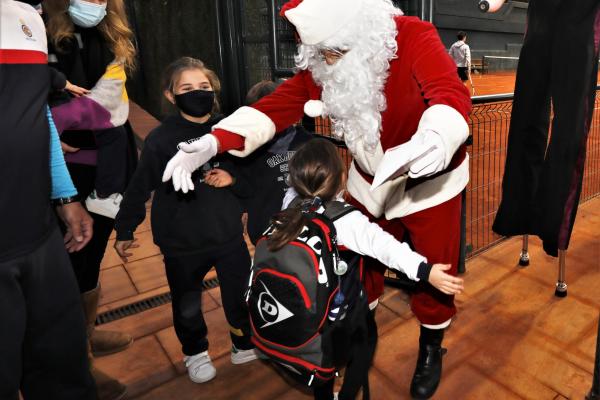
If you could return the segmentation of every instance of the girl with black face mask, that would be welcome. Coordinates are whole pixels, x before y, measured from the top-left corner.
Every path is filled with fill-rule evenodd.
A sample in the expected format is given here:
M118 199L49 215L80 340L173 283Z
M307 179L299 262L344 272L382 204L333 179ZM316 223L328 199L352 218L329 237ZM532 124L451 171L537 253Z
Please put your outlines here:
M231 362L238 365L257 358L249 338L249 320L243 297L250 270L250 256L242 235L241 208L238 198L250 195L250 189L245 180L241 179L231 159L222 155L210 161L191 176L192 185L186 193L174 192L171 182L162 183L162 175L168 160L178 152L177 143L193 141L210 133L212 128L222 117L218 113L217 95L220 89L219 78L199 60L183 57L167 67L163 88L166 99L177 106L178 113L163 120L160 126L152 131L146 139L137 169L125 193L115 224L117 235L115 249L126 263L129 249L134 247L134 232L146 215L145 204L154 190L151 214L152 235L164 256L166 273L172 296L173 319L176 333L182 345L182 351L190 379L198 384L213 379L216 371L208 354L207 329L201 309L202 280L214 264L219 279L224 310L230 329L232 344Z

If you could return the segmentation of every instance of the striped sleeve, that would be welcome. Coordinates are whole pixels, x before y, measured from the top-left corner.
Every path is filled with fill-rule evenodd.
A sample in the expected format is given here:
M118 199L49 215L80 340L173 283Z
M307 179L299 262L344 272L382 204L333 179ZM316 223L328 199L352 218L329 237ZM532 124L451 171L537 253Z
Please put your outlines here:
M67 130L99 130L122 126L127 120L129 112L129 102L125 86L126 80L126 73L122 63L115 61L108 65L104 74L92 89L89 95L73 98L68 102L52 108L53 117L59 134Z

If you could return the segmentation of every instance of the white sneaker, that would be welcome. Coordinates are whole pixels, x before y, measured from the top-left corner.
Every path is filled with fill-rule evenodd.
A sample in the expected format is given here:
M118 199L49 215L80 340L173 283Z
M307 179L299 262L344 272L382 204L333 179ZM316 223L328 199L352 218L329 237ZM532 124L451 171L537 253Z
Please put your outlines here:
M243 350L239 350L234 346L232 346L231 353L231 360L232 364L243 364L255 360L259 357L258 352L254 349Z
M97 214L110 218L114 219L118 213L123 196L119 193L115 193L106 198L98 198L95 189L88 197L85 202L88 211Z
M184 362L187 368L189 377L192 382L197 383L203 383L212 380L216 375L216 370L212 363L207 351L191 356L184 356Z

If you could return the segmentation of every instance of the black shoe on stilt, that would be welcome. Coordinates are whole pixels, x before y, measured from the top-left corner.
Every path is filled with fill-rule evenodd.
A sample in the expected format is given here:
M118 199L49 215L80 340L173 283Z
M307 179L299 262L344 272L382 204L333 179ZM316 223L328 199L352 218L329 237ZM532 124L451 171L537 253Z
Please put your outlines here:
M412 398L420 400L431 398L435 392L440 382L442 371L442 357L448 351L441 346L444 334L444 329L429 329L421 326L419 345L419 354L414 374L412 380L410 390Z

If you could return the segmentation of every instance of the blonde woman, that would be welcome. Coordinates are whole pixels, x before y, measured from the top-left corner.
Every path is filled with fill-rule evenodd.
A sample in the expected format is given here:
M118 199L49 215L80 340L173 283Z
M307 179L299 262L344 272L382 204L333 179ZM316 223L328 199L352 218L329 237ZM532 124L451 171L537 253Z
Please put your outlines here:
M65 150L97 147L97 165L94 191L85 203L90 211L111 218L115 216L125 187L127 172L126 164L127 144L124 129L118 129L126 123L128 115L128 100L125 87L126 73L134 68L135 50L132 39L134 35L129 28L122 0L50 0L43 5L48 17L47 27L51 46L49 58L55 68L62 72L70 83L80 87L92 89L90 94L54 111L59 131L87 128L96 130L95 135L66 132L62 141L72 147ZM72 124L65 124L61 111L66 111L70 114L86 116ZM78 111L85 107L85 115Z
M84 249L71 255L71 261L77 277L85 311L91 350L94 356L106 355L123 350L132 343L132 336L123 333L94 330L96 311L100 293L98 283L100 266L109 237L114 225L114 217L118 211L120 200L136 162L135 151L127 126L128 100L125 89L126 73L131 72L135 64L135 48L133 42L133 33L129 27L123 0L47 0L42 3L47 25L50 65L62 72L72 84L91 90L89 94L75 98L64 92L54 94L50 101L65 153L65 158L75 185L94 219L95 235ZM121 383L93 368L92 372L97 382L99 398L103 400L121 399L127 390Z

